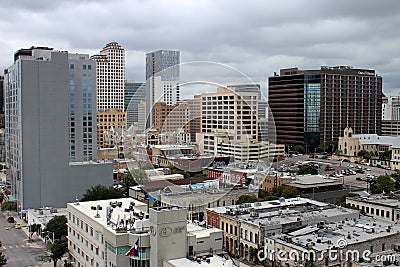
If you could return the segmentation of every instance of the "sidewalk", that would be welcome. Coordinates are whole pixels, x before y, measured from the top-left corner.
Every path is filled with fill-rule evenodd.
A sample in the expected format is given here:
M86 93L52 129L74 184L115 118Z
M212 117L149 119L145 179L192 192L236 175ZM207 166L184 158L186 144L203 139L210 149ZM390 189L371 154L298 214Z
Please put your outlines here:
M22 228L21 229L25 234L27 238L28 239L24 239L24 241L26 244L26 246L33 248L41 248L46 249L46 245L44 241L38 236L35 234L30 240L29 237L29 228L27 223L20 218L19 217L17 213L18 212L12 212L11 210L8 215L14 217L16 223L17 223L21 224ZM8 212L6 212L5 215L8 214Z
M21 229L25 234L27 238L23 240L26 246L32 248L44 249L47 250L46 244L40 237L36 235L36 233L33 235L31 239L29 239L29 227L27 223L21 219L15 211L11 211L7 212L3 212L3 213L6 217L14 217L15 221L15 223L17 223L21 224ZM66 257L64 257L56 263L58 267L63 267L64 265L64 259L69 259ZM41 266L44 267L53 267L53 263L52 261L50 262L43 262Z

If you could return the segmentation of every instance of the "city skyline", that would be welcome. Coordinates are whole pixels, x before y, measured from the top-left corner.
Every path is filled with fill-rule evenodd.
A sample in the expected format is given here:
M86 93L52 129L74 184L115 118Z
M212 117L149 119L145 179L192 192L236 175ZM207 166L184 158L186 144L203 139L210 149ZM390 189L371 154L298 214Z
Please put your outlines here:
M181 63L201 60L219 62L234 67L248 75L256 83L261 83L262 91L266 89L267 77L282 68L297 67L304 69L314 69L324 65L349 65L359 68L374 69L383 76L383 93L398 95L400 80L395 70L399 69L400 50L396 47L399 42L396 29L400 26L400 18L396 11L400 5L399 1L371 2L352 1L348 3L343 1L329 3L316 1L272 2L231 3L227 1L215 3L206 1L182 3L178 1L165 3L155 1L143 2L118 1L109 8L107 2L87 1L82 3L73 1L61 2L43 1L33 4L21 2L14 3L2 8L2 23L4 36L0 53L0 65L4 70L12 59L12 53L20 48L34 45L47 46L79 53L97 54L100 46L112 41L118 41L126 50L126 79L140 81L145 80L145 53L161 49L181 50ZM27 14L32 18L28 25L20 25ZM97 17L109 18L102 20ZM151 21L146 18L152 16ZM96 34L101 30L102 34Z

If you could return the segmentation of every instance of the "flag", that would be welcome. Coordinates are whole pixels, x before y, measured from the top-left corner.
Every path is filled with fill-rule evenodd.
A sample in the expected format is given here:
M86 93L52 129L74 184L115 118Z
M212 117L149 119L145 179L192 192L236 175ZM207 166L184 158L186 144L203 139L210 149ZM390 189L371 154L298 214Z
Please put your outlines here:
M139 240L139 238L136 242L129 250L125 255L126 256L138 256Z

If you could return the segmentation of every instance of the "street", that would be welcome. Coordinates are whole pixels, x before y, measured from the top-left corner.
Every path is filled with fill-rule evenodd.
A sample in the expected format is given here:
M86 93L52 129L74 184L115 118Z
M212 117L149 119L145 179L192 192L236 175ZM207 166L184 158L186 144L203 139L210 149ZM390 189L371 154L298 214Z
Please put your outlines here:
M5 249L4 253L8 259L7 262L7 266L18 267L37 266L41 266L42 262L38 261L38 257L45 254L45 249L35 242L29 243L26 235L23 231L23 229L15 229L13 223L8 223L6 218L7 214L6 211L4 214L0 212L0 239L2 243L2 249ZM5 230L8 226L9 230Z

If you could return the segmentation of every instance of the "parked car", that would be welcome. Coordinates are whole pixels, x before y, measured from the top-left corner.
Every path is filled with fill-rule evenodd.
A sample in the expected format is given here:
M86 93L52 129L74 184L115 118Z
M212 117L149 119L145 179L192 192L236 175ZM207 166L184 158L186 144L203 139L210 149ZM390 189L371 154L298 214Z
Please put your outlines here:
M8 217L7 219L8 223L14 223L15 221L14 217Z
M333 171L334 169L334 167L330 165L328 165L325 167L325 171Z
M21 229L22 228L20 223L16 223L14 226L15 229Z

